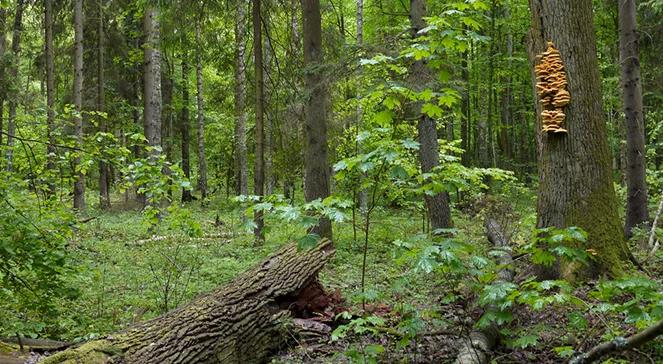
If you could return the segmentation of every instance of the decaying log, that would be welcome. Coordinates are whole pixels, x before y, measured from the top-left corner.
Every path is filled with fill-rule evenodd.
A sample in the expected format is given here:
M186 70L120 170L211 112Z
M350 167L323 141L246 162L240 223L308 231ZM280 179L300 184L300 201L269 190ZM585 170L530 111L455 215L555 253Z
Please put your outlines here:
M228 284L204 296L200 297L183 307L119 333L59 353L44 360L44 364L65 363L130 363L134 364L153 363L257 363L265 361L268 355L280 346L289 336L284 334L289 324L293 307L301 305L299 294L312 284L316 284L317 275L326 262L330 260L334 252L331 242L323 241L314 249L298 252L296 245L288 245L249 271L242 274Z
M474 330L466 337L461 338L458 344L459 351L456 357L455 363L460 364L484 364L490 361L489 352L496 346L499 339L499 331L497 325L493 323L489 327L478 330ZM514 273L511 267L513 262L510 246L502 228L493 218L486 218L485 223L486 235L488 239L494 246L496 250L502 251L502 253L498 258L498 263L500 267L498 274L498 281L509 282L513 280ZM488 309L495 309L495 307L488 307Z

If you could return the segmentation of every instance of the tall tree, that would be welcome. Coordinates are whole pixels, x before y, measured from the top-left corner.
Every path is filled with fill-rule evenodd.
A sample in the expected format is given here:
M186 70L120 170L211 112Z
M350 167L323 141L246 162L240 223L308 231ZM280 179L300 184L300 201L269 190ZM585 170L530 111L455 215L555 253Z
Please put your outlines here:
M4 61L7 46L6 41L6 29L7 9L3 8L0 8L0 76L0 146L4 145L3 144L4 130L4 105L6 97L7 80L5 75L6 69L6 62Z
M439 165L439 148L437 134L436 122L429 116L421 112L422 104L418 103L414 107L418 120L417 131L418 129L418 140L420 144L419 152L419 156L422 172L429 173ZM433 195L425 194L424 198L428 212L432 230L448 228L451 226L451 215L449 203L449 195L445 192L441 192ZM424 0L411 0L410 7L411 37L415 39L419 36L419 31L427 25L423 19L426 14L426 5ZM409 70L411 79L411 83L416 91L422 91L425 86L429 84L432 78L424 60L419 60L412 63Z
M105 60L104 55L104 39L105 35L104 28L104 12L102 0L97 0L98 11L97 28L97 111L101 113L105 112L105 88L104 65ZM99 165L99 203L102 210L108 209L111 205L109 191L109 182L110 178L108 165L100 158ZM108 133L108 129L105 116L99 115L98 120L99 130L104 133Z
M328 158L326 102L328 96L328 92L323 74L323 55L320 4L319 0L302 0L303 22L303 40L305 92L306 98L306 106L304 127L305 145L304 157L305 177L304 191L306 201L326 198L330 193L330 170ZM332 240L332 228L331 221L326 218L321 218L318 224L312 231L322 237Z
M52 173L55 171L55 159L56 155L55 140L55 112L54 108L55 98L54 67L53 20L53 0L45 0L45 18L44 22L45 28L45 41L46 73L47 110L47 137L48 141L47 148L47 170ZM51 181L52 175L49 179L49 192L51 195L55 193L55 184Z
M182 83L181 87L182 93L182 103L180 121L181 143L182 169L184 176L190 180L190 132L189 127L190 123L189 114L189 101L188 79L189 75L188 54L185 46L182 55L181 67L182 71ZM193 197L190 190L191 189L183 188L181 198L182 202L189 202L193 200Z
M537 103L537 140L539 175L539 185L537 211L537 226L541 228L578 226L588 233L587 247L597 253L590 269L586 273L590 275L619 271L622 259L626 257L626 248L618 212L618 205L612 181L611 159L602 107L602 99L591 0L552 0L546 1L530 0L532 27L530 34L529 56L532 69L537 60L537 56L546 51L546 41L552 41L560 53L565 69L571 101L563 110L566 116L564 124L567 133L542 132L541 113L543 109L541 102ZM540 276L573 275L575 270L567 271L553 267L540 270Z
M261 0L255 0L253 3L253 12L252 14L254 38L253 44L254 48L255 84L255 145L254 178L254 195L259 196L264 196L264 180L265 176L264 163L264 117L263 113L264 91L263 64L262 43L261 10ZM257 244L264 241L264 228L263 211L254 211L254 221L256 225L254 232Z
M83 11L83 0L75 0L74 5L74 47L75 51L74 60L74 80L73 93L75 113L74 116L74 133L76 141L76 146L80 149L82 145L83 137L82 101L83 87L83 30L84 26ZM73 164L75 178L73 192L73 208L80 211L85 211L85 180L83 172L80 169L80 156L76 156L75 160Z
M623 95L626 130L626 166L627 200L625 226L625 234L627 238L631 236L633 227L648 221L648 193L646 180L645 145L645 139L642 92L639 56L639 36L637 31L636 0L618 0L619 32L619 44L621 75L621 82Z
M7 171L13 171L13 153L14 137L16 125L16 117L18 101L18 89L19 63L21 48L20 44L22 28L22 20L25 3L24 0L17 0L13 27L12 46L12 51L13 61L10 67L10 80L11 86L12 94L9 100L8 126L7 129Z
M235 102L235 115L236 119L235 128L236 177L236 195L248 195L248 165L246 131L247 114L245 109L246 107L246 47L245 43L246 39L246 8L249 3L244 0L237 0L237 15L235 25L235 92L234 96Z
M197 92L197 129L198 163L198 189L201 194L201 198L204 204L205 199L207 196L207 166L205 148L205 132L204 109L203 86L202 63L202 49L201 30L203 19L203 9L201 6L201 12L196 23L195 31L196 43L196 70Z
M158 16L158 8L148 2L144 11L144 32L145 36L144 57L143 82L144 91L143 102L144 106L143 119L144 134L151 149L150 157L154 162L160 153L158 148L161 144L161 120L162 106L161 83L161 54L159 46L160 36L160 32Z

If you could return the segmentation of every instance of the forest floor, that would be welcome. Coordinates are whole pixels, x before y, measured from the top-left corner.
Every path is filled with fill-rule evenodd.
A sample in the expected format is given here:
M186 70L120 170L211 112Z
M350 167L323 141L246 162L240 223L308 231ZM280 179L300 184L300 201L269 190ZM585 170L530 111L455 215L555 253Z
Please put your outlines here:
M267 243L256 247L252 236L242 225L239 211L214 201L204 209L196 204L173 210L158 230L148 234L139 212L119 203L111 212L104 213L83 225L71 244L80 270L68 277L72 286L81 287L81 296L76 301L61 301L56 339L67 341L87 340L122 329L134 323L157 316L229 281L286 243L301 236L302 228L267 218ZM334 340L293 341L273 357L273 363L317 362L322 363L352 362L437 363L453 361L457 353L459 338L468 334L481 314L476 295L469 288L434 273L424 274L414 269L412 262L395 255L394 242L422 234L422 218L398 209L378 209L373 221L367 258L365 294L361 295L361 275L363 244L360 229L355 240L351 220L334 226L336 257L323 271L320 278L325 288L342 299L341 309L350 313L331 325L336 327L341 323L352 328L334 331ZM534 311L525 307L516 307L514 321L504 327L503 333L506 338L493 355L498 363L547 362L565 362L570 350L587 350L617 327L630 334L636 329L623 323L623 317L608 317L585 310L573 315L563 308ZM501 220L514 244L522 244L528 237L534 224L533 195L521 192L505 199L511 201ZM458 207L455 211L456 238L483 251L488 250L481 214L485 206L480 202ZM663 362L663 350L654 343L649 346L626 354L612 362ZM662 260L660 256L649 264L660 284ZM362 314L362 296L367 303L368 322L350 321ZM576 294L581 297L587 286L577 288ZM405 338L401 332L416 332Z

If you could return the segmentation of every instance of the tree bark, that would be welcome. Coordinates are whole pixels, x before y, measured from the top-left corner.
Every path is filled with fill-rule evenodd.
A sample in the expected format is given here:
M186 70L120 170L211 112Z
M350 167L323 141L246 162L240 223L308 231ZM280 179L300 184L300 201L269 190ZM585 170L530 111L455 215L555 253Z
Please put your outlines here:
M235 26L236 57L235 72L235 114L236 118L235 131L236 169L237 173L236 178L236 195L248 195L248 162L247 151L246 128L247 117L246 108L246 32L245 28L246 22L246 6L249 4L243 0L238 0L238 11Z
M264 89L263 68L262 41L261 14L261 0L255 0L253 3L253 10L254 54L255 78L255 113L256 117L255 128L255 145L254 178L254 195L259 196L264 196L264 179L265 175L264 166L264 136L263 93ZM254 233L257 245L265 241L264 232L263 211L254 211L254 218L255 225Z
M53 0L45 0L45 18L44 22L45 26L45 46L46 68L46 82L47 104L47 164L46 169L52 174L56 171L55 161L56 157L55 138L55 112L54 108L55 98L54 65L53 25L52 10ZM55 175L48 175L48 191L51 196L55 194L55 184L53 181ZM4 35L1 37L4 39Z
M539 185L537 209L537 226L563 228L576 225L588 233L587 248L591 248L597 254L590 268L581 273L592 277L606 272L619 273L622 261L628 256L617 209L617 201L612 180L611 160L603 112L591 0L529 0L532 13L532 27L529 38L529 56L532 70L537 56L545 50L547 41L552 41L560 53L565 67L568 83L567 88L571 96L570 103L563 109L566 116L564 127L569 133L542 133L541 104L537 102L537 144L539 164ZM577 267L567 266L562 273L556 267L541 269L540 278L551 276L572 276L578 271ZM531 78L535 80L534 71Z
M75 0L74 5L74 26L75 30L74 39L74 46L75 50L74 61L74 88L73 93L75 113L74 116L74 133L76 141L76 148L82 148L83 136L82 102L83 82L84 77L83 70L83 30L84 26L83 13L83 0ZM73 164L75 180L73 190L73 209L80 211L85 211L85 178L83 172L79 170L81 160L80 156L76 156Z
M470 155L471 151L470 144L471 108L470 101L470 95L471 87L469 69L469 50L463 53L461 62L462 72L462 79L464 84L464 88L461 103L462 122L461 123L461 147L464 151L461 157L461 161L464 166L469 166Z
M419 152L419 156L421 167L423 173L429 173L439 165L439 149L436 125L436 121L421 112L422 103L416 103L414 111L418 118L418 140L420 145ZM432 195L424 194L425 203L428 210L432 230L443 229L451 227L451 215L449 203L449 196L447 192L443 192ZM423 18L426 14L426 9L425 0L411 0L410 11L411 35L415 40L418 36L418 32L426 26L426 24ZM412 63L410 67L410 74L412 85L416 91L420 91L428 84L431 77L426 65L423 60L419 60Z
M104 30L104 11L102 1L98 0L97 5L98 6L97 41L97 111L101 113L105 112L105 88L104 65L105 61L104 54L104 39L105 35ZM100 209L105 210L109 209L111 206L109 191L109 183L110 179L108 166L102 158L99 162L99 199ZM98 120L99 130L104 133L108 132L107 122L105 117L99 115Z
M195 32L196 42L196 70L197 92L197 134L198 168L198 180L197 187L201 194L201 200L204 205L207 194L207 168L205 148L205 131L204 108L203 83L202 66L202 46L201 42L202 12L196 24Z
M319 0L302 0L303 26L303 49L304 57L306 106L304 127L305 145L304 161L305 173L304 189L306 202L326 198L330 193L330 171L328 155L326 101L328 97L328 91L323 74L323 58L320 4ZM312 231L322 237L332 240L332 225L330 220L326 218L321 218L318 224Z
M143 75L144 79L143 107L144 105L143 120L144 134L151 149L150 156L152 163L156 163L160 153L159 149L161 145L161 122L162 106L161 83L161 56L159 48L160 34L158 19L158 10L155 6L147 5L144 11L144 31L145 35L144 56L144 68ZM146 204L151 204L156 202L150 200L153 196L147 196Z
M77 362L90 363L106 363L110 358L127 364L168 363L254 363L265 362L269 353L276 349L288 338L286 326L292 313L299 314L301 309L324 308L326 296L320 296L307 302L301 302L308 288L315 284L318 271L335 255L330 241L324 241L314 249L298 252L296 245L288 245L272 256L224 286L191 302L187 305L124 331L54 355L44 360L44 364Z
M621 80L624 103L624 108L626 128L626 160L627 204L626 209L625 234L627 238L631 237L633 227L648 221L648 193L646 179L646 167L645 134L643 108L642 88L640 76L639 53L636 13L636 0L618 0Z
M22 28L23 28L22 19L25 3L24 5L24 0L17 0L16 9L13 27L12 45L13 61L10 67L10 76L11 80L8 80L11 85L10 89L12 94L9 100L8 127L7 128L7 150L6 154L8 171L13 171L13 152L15 128L16 128L15 122L18 102L18 87L17 85L19 73L19 62L21 49L20 45Z
M7 86L6 67L6 61L0 61L0 148L3 144L3 140L4 134L1 132L4 131L4 105L7 95L6 90ZM0 31L2 35L0 38L0 59L4 60L5 55L7 46L6 41L6 30L7 10L4 8L0 8Z
M182 56L181 69L182 67L182 104L180 120L181 144L182 170L185 177L189 180L191 176L190 167L190 131L189 104L190 100L189 96L188 83L189 72L188 57L186 50L184 50ZM190 189L183 187L181 201L184 202L189 202L193 200L193 196Z

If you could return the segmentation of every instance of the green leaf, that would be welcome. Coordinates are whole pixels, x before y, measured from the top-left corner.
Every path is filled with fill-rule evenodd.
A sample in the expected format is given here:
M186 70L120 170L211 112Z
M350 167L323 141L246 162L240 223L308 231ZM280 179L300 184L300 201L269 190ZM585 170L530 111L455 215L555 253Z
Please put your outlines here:
M524 349L528 347L533 347L537 345L538 343L538 336L536 335L525 335L520 337L514 341L513 346L522 349Z
M317 245L320 240L320 236L316 234L310 233L301 238L297 240L297 246L299 251L311 249L317 246Z

